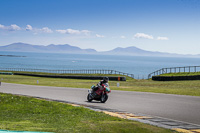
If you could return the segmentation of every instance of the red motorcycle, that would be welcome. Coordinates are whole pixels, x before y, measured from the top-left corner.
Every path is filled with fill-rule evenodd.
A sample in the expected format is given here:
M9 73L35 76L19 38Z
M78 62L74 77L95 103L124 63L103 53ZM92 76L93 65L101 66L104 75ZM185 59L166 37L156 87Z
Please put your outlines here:
M97 87L99 88L95 91L93 91L95 86L94 85L91 87L92 88L88 90L88 94L87 99L90 103L92 100L96 100L102 102L100 103L105 103L107 101L108 97L108 93L112 92L111 91L109 87L108 83L105 83L100 86Z

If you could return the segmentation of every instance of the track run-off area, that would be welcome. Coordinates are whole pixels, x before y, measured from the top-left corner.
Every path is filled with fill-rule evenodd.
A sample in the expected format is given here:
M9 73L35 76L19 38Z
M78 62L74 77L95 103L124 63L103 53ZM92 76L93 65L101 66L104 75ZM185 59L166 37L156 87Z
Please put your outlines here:
M200 97L179 95L167 94L156 93L125 91L120 91L112 90L106 103L101 103L97 101L87 102L87 96L88 92L87 89L79 88L58 87L42 86L27 85L7 83L2 82L0 88L0 92L6 93L23 95L41 98L53 100L70 103L87 107L98 110L98 109L103 110L107 113L109 112L113 112L117 115L131 119L167 128L172 128L170 129L177 128L184 129L192 131L193 130L200 132ZM133 115L139 116L135 118ZM141 117L142 119L138 118Z

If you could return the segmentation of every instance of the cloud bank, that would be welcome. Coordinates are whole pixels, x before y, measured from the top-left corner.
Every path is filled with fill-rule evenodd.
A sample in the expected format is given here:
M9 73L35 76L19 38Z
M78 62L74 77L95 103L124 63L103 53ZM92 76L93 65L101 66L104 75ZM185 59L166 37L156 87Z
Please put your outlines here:
M19 30L23 31L32 32L35 34L44 33L52 33L56 32L62 34L79 35L84 35L89 36L91 33L91 31L87 30L79 30L68 28L70 29L62 29L54 30L54 31L51 29L47 27L39 28L35 28L28 24L25 28L22 28L15 24L11 24L10 26L7 26L0 24L0 30L11 31L21 31ZM151 35L143 33L136 33L133 37L133 39L142 39L159 40L163 40L165 41L170 39L167 37L158 36L158 37L154 39L155 38ZM95 37L98 38L105 38L105 36L103 35L98 34L94 34ZM122 39L126 39L127 38L123 35L119 37Z
M27 31L31 31L35 33L53 33L53 32L50 28L46 27L40 28L42 29L34 28L30 25L26 25L26 27L24 28L22 28L15 24L13 24L9 26L5 26L1 24L0 25L0 29L8 31L20 31L18 30Z

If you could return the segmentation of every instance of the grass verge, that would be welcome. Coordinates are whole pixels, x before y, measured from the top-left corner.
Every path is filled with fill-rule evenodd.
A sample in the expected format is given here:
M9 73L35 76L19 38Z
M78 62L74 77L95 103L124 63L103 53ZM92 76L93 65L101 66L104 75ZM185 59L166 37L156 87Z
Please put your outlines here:
M191 73L186 72L183 72L179 73L172 73L162 74L158 76L191 76L200 75L200 72L189 72Z
M0 93L0 129L8 130L29 131L39 131L48 132L65 133L70 132L99 133L103 132L106 133L128 133L132 132L137 133L148 133L152 132L157 133L163 133L176 132L169 130L149 125L133 121L118 118L110 116L100 112L96 112L82 107L74 107L70 105L62 103L51 101L47 101L39 99L31 98L32 97L19 96L8 94Z

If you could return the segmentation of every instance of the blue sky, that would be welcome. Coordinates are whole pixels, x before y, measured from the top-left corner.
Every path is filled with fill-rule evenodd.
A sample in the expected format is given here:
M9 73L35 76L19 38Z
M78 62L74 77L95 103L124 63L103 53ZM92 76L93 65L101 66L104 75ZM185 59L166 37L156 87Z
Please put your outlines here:
M60 44L68 44L82 48L92 48L101 51L110 50L119 47L124 47L135 46L142 49L152 51L186 54L200 54L200 0L0 0L0 46L1 46L16 42L23 42L37 45Z

